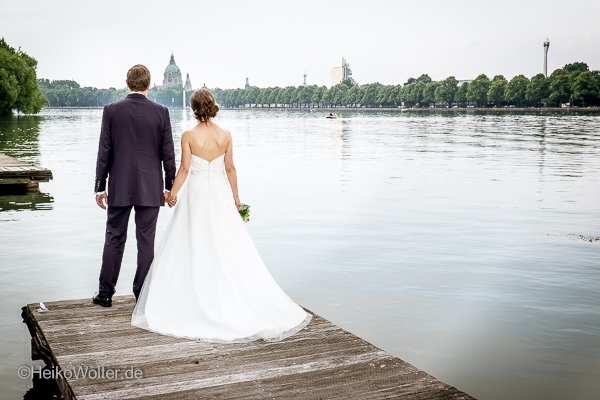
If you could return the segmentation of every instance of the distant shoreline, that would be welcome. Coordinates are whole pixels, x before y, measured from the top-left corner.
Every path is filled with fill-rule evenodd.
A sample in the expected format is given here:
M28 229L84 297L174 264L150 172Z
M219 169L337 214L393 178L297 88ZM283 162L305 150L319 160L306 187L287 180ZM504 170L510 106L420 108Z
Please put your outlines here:
M384 111L407 112L484 112L489 113L534 112L538 113L555 112L561 112L565 113L574 112L600 112L600 107L571 107L567 108L559 107L527 108L438 108L407 108L403 109L397 108L327 108L304 108L270 107L235 108L221 107L220 110L260 110L283 111L307 111L314 110L313 112L325 111L338 113L352 111L363 111L367 112Z
M313 112L325 111L330 112L365 111L365 112L384 111L407 112L482 112L490 113L533 112L539 113L554 112L561 112L565 113L574 112L600 112L600 107L554 107L532 108L463 108L407 108L403 109L397 108L324 108L272 107L220 107L221 110L240 111L248 110L257 111L307 111L314 110ZM42 109L101 109L104 107L82 107L67 106L63 107L45 107ZM179 106L172 109L181 109Z

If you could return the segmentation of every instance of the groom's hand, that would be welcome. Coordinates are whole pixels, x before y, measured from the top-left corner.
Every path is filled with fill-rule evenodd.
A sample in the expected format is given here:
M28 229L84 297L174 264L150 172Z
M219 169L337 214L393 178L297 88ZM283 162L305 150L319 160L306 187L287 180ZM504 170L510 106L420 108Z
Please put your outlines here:
M176 205L177 201L177 196L173 196L175 197L170 197L168 203L170 208L171 208Z
M108 194L104 193L100 195L96 195L96 201L99 207L103 209L104 210L106 210L107 199L107 195Z

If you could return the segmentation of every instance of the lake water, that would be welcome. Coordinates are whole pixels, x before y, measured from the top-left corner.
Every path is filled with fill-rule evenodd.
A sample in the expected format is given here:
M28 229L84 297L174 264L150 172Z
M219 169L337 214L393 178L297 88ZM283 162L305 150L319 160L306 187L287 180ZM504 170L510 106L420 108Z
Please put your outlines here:
M465 113L422 114L372 111L343 112L340 120L325 120L323 112L254 110L221 111L216 122L232 131L241 201L252 206L248 229L272 274L293 300L397 356L480 399L596 399L600 390L600 241L593 239L600 236L600 114L487 114ZM29 363L29 334L20 318L20 308L29 302L91 298L97 289L106 214L94 204L93 185L101 110L47 110L38 116L0 118L0 151L53 170L54 180L41 184L40 193L0 196L0 379L2 399L22 399L31 382L17 378L18 367ZM116 294L130 294L135 266L135 235L131 230ZM195 124L190 111L174 110L171 114L175 141L178 145L181 132ZM156 238L160 240L173 209L161 209Z

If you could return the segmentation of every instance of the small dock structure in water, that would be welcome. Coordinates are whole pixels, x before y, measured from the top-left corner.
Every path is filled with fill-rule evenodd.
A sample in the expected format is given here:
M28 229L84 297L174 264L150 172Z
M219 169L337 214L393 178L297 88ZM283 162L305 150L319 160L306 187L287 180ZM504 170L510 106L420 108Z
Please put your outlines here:
M36 190L39 186L39 182L47 182L53 178L52 172L47 169L23 162L0 152L0 185L23 186L29 189Z
M134 296L115 296L111 308L105 308L92 304L91 299L45 302L46 310L41 308L39 302L22 307L22 316L32 337L32 359L43 359L56 380L64 398L68 400L133 399L323 399L421 399L426 400L449 399L474 399L468 395L398 358L393 356L325 319L315 314L309 325L298 333L280 342L216 343L165 336L131 326L131 316L135 303Z

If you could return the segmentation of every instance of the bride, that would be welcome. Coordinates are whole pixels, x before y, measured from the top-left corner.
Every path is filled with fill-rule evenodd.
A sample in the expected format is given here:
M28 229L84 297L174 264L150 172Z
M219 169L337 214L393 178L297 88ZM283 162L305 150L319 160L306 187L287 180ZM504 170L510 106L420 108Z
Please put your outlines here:
M145 281L132 316L132 325L162 334L218 342L244 342L256 340L277 341L293 335L307 325L312 317L286 295L271 276L256 249L238 212L241 205L238 195L236 171L233 161L233 148L231 134L211 121L219 111L213 96L207 89L199 89L191 96L190 103L198 122L196 127L183 133L181 140L182 152L181 164L168 199L169 205L177 204Z

